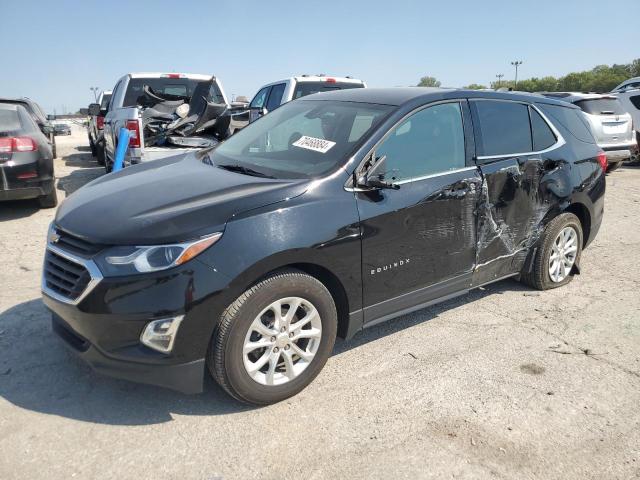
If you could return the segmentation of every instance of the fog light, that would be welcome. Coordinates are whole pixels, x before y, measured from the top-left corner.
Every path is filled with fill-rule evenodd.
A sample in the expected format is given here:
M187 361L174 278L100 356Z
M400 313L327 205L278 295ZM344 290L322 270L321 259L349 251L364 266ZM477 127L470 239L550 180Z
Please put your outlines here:
M150 348L164 353L168 353L172 350L178 329L184 317L183 315L172 318L156 320L147 324L140 338L141 342Z

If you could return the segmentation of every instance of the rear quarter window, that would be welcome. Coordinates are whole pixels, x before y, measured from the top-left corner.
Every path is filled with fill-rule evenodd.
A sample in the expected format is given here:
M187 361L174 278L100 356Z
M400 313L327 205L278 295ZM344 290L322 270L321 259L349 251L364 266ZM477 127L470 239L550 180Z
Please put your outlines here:
M636 96L633 96L629 98L630 102L638 109L640 110L640 95Z
M556 105L544 104L538 104L538 106L553 122L557 122L567 130L576 138L584 142L596 144L596 142L583 116L584 114L578 109Z

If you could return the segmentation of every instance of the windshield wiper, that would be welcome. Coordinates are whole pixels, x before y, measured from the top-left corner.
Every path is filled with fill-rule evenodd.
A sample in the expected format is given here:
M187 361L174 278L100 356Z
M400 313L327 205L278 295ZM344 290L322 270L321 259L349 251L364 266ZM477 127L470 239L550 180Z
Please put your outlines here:
M217 167L230 171L241 173L247 175L265 178L276 178L271 176L244 166L238 165L240 164L230 165L216 164Z

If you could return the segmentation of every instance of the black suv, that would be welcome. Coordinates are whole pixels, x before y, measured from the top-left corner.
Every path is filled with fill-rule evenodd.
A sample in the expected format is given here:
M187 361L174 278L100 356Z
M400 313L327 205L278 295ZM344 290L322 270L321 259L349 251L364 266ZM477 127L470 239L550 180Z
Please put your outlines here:
M97 179L70 196L60 207L49 232L42 286L45 304L53 311L53 329L98 371L118 377L194 393L202 390L205 367L228 393L245 402L265 405L294 395L311 382L327 361L337 336L348 338L363 328L508 277L516 277L535 288L546 289L566 285L578 271L581 252L594 238L602 221L606 161L577 107L543 97L505 93L413 88L357 89L315 94L284 105L227 140L217 148L143 164Z

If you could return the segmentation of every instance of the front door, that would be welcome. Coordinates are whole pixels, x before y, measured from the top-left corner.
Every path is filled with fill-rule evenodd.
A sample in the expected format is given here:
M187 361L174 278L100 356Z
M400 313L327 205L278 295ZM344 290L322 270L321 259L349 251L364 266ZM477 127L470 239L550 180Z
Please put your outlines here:
M401 186L398 190L379 190L357 193L357 202L361 221L363 274L364 322L369 322L465 288L468 284L475 261L476 233L475 212L481 185L481 177L465 147L463 112L467 102L454 101L429 106L414 113L391 130L374 151L377 158L386 157L384 165L386 179Z

